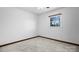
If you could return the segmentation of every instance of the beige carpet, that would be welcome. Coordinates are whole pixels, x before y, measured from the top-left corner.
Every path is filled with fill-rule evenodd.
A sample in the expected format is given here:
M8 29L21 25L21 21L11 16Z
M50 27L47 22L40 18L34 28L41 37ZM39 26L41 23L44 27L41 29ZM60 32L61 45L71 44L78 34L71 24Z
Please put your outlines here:
M47 39L38 37L39 38L36 38L24 41L17 43L6 46L0 48L0 52L74 52L79 51L79 46L77 46L73 45L60 42Z

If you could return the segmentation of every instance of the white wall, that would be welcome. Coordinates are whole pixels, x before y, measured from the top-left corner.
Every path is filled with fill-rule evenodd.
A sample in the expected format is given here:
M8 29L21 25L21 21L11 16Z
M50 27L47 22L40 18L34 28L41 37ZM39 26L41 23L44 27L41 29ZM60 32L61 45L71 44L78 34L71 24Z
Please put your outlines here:
M47 12L49 13L45 13L41 15L36 15L32 13L25 11L22 10L18 8L10 8L12 7L8 8L7 7L5 8L0 8L0 45L12 42L19 40L25 39L31 37L36 36L38 35L47 37L51 38L55 38L56 39L70 42L79 44L79 39L78 41L79 37L79 25L78 27L79 23L79 8L63 8L58 10ZM57 14L55 13L62 13L61 18L61 27L50 27L50 18L48 16L53 14Z
M42 36L49 37L50 38L54 38L59 40L66 41L79 44L79 8L75 8L77 7L73 8L63 8L58 10L47 12L49 13L45 13L41 15L40 14L39 21L39 35ZM59 27L50 27L50 18L47 16L51 15L56 14L58 13L62 13L61 18L61 26Z
M24 39L31 37L37 36L37 28L36 30L37 24L36 26L37 20L37 16L36 15L26 11L21 10L18 8L13 8L9 7L11 8L0 8L0 45L12 42Z

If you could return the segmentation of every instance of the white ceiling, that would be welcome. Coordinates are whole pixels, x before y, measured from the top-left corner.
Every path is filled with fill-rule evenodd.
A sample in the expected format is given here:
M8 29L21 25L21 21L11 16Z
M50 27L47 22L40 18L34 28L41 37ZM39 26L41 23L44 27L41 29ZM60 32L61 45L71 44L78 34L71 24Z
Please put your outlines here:
M44 13L49 11L58 9L60 7L57 7L45 8L41 10L42 9L38 9L38 7L20 7L18 8L26 11L27 11L38 14Z

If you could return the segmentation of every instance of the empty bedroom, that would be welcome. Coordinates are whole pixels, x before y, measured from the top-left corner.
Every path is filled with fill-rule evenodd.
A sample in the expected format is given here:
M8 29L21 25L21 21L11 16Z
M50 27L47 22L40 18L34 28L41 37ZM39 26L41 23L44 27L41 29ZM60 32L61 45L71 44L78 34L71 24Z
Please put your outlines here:
M0 7L0 52L78 52L79 50L79 7Z

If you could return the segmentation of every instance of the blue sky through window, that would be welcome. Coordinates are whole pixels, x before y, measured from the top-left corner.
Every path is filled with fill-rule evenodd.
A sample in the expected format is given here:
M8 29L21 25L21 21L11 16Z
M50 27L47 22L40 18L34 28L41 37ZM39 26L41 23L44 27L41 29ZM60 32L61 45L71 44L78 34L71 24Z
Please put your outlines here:
M60 16L53 16L50 18L51 22L51 26L60 26Z

